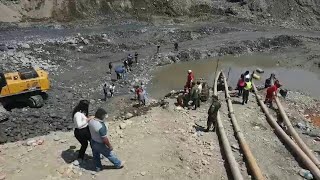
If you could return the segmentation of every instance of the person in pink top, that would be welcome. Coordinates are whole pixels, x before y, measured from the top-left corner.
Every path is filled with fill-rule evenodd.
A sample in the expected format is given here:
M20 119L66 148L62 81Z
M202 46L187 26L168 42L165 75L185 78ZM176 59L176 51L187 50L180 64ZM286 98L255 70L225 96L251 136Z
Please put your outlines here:
M238 96L241 96L243 92L243 90L245 85L244 74L241 74L241 76L239 80L238 81L237 86L239 93L238 91Z

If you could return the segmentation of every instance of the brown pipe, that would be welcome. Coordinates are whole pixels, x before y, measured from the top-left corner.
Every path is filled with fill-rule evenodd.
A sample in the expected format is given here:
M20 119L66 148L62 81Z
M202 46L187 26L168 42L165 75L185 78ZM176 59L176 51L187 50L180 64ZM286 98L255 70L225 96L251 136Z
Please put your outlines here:
M263 180L265 179L249 147L240 128L236 119L236 117L234 114L234 112L228 89L228 87L226 79L224 73L222 73L224 81L225 88L225 92L227 100L229 111L232 123L238 140L241 148L245 156L249 166L250 170L252 173L255 180Z
M295 154L301 161L311 172L313 175L315 179L320 180L320 171L318 168L306 154L302 151L298 145L294 143L294 142L283 130L277 123L274 117L269 113L268 109L257 92L258 92L256 87L253 82L252 85L257 99L260 106L265 113L265 114L270 125L274 128L276 132L284 141L291 149Z
M315 164L318 168L320 167L320 163L318 159L316 157L308 147L299 136L298 134L293 127L287 115L284 110L284 109L281 104L281 103L277 97L275 97L275 100L281 115L283 120L285 124L288 128L289 133L294 139L298 145L304 152Z
M233 154L231 147L226 135L223 125L221 120L219 111L218 110L217 117L217 124L218 128L219 136L221 139L221 140L226 157L231 170L232 175L234 180L243 180L243 178L238 165ZM219 72L216 77L215 79L214 86L214 95L217 95L217 81L221 72Z

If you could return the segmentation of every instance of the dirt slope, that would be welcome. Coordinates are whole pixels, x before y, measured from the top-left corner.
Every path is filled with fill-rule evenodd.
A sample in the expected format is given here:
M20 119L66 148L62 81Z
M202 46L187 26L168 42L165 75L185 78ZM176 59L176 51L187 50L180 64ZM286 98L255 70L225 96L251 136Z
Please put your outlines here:
M0 7L1 12L0 17L0 22L15 22L29 20L35 20L52 19L60 21L67 21L82 18L94 17L103 14L118 14L123 15L127 13L137 16L144 17L149 17L146 15L156 15L173 17L184 16L207 16L209 17L218 15L223 16L234 17L241 20L261 24L273 24L287 27L300 28L305 28L311 26L318 26L320 15L320 2L316 0L285 0L281 1L273 0L247 0L242 3L236 2L240 0L220 0L216 1L206 0L172 0L168 1L160 0L79 0L35 0L31 1L25 0L18 1L6 0L0 0Z

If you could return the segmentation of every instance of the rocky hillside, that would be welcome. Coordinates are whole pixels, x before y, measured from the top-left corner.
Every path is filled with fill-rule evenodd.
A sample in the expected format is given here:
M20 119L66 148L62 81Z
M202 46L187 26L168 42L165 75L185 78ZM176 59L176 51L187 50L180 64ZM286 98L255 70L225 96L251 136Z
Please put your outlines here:
M128 13L134 15L143 16L147 14L158 15L163 15L172 17L183 16L215 15L224 16L232 16L248 21L260 24L275 24L287 27L291 26L295 27L318 26L320 19L320 1L316 0L226 0L31 0L0 0L0 11L5 12L0 14L0 22L16 22L30 20L39 21L37 20L51 19L59 21L68 21L79 18L93 17L97 15L103 15L113 13Z

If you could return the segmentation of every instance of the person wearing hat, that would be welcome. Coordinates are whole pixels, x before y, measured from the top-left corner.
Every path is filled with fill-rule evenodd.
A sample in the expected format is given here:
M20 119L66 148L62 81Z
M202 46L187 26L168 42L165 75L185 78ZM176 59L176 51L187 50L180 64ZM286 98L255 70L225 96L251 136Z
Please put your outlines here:
M205 132L209 132L210 129L213 124L213 132L214 132L217 125L217 115L219 108L220 110L221 104L218 99L218 96L214 95L212 97L212 104L211 104L209 109L208 111L207 128L205 131Z
M192 71L193 70L188 70L187 83L186 81L185 89L185 93L188 89L189 94L190 92L192 87L192 83L194 80L194 75Z
M282 87L281 86L280 82L277 80L276 80L273 86L269 87L267 90L266 98L265 99L264 103L268 105L269 105L270 108L274 107L273 106L272 102L275 97L275 96L277 93L278 88Z
M101 154L107 158L108 158L110 162L114 164L115 168L119 169L124 167L124 162L119 160L115 154L113 150L113 146L111 144L107 135L108 131L108 128L104 122L104 120L108 117L107 113L104 109L100 108L96 111L95 115L94 119L93 119L88 123L91 135L91 145L93 157L95 163L96 171L98 172L102 170L101 158L100 157Z

